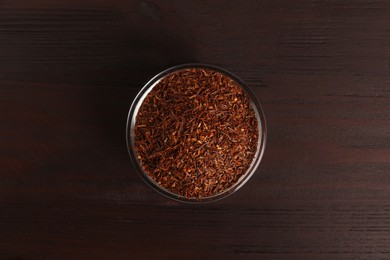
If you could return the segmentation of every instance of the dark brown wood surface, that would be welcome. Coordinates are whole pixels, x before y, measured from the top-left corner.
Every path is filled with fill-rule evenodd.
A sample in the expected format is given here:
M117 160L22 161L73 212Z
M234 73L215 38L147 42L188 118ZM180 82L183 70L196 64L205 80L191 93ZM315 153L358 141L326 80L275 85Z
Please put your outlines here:
M2 0L0 4L0 259L138 259L142 258L207 259L382 259L390 259L390 1L369 0L323 1L318 0L302 1L210 1L40 0ZM187 205L168 200L149 188L136 174L127 153L125 141L125 126L128 109L136 94L147 80L160 71L170 66L189 62L199 62L218 65L236 74L250 85L262 102L268 122L268 142L264 158L254 177L237 193L221 201L204 205Z

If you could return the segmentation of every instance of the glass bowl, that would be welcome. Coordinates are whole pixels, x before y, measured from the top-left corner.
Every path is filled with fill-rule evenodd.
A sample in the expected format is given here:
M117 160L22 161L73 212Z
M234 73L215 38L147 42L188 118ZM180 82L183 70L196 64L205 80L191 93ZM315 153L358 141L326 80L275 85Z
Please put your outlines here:
M126 132L126 137L128 152L135 168L141 178L153 189L163 195L171 199L182 202L199 203L214 201L224 198L232 194L241 188L251 177L255 172L259 165L265 150L266 138L266 123L264 113L260 103L255 95L248 86L247 84L233 74L219 67L210 65L193 63L194 64L183 64L169 68L159 73L148 82L144 86L133 101L128 114ZM157 83L168 74L185 69L190 69L192 68L205 69L215 71L225 75L238 83L249 97L251 104L256 116L258 124L258 145L252 162L244 175L240 177L238 181L229 188L220 193L208 197L196 198L191 198L176 194L162 187L156 182L144 171L142 166L137 157L134 141L135 136L134 129L136 122L136 117L139 109L145 98Z

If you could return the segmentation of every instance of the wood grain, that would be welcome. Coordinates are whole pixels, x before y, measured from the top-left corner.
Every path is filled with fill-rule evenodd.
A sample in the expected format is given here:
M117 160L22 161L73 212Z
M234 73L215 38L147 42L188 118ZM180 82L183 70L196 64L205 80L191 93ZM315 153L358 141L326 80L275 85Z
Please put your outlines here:
M201 258L220 259L389 259L390 252L390 1L320 1L316 0L298 1L110 1L104 0L72 1L0 1L0 259L140 259L144 258L195 259ZM225 200L204 205L188 205L167 200L146 186L136 174L127 155L125 140L125 126L128 109L138 91L149 78L167 67L187 62L200 62L218 65L235 73L252 87L262 102L266 114L269 134L265 155L257 174L238 192Z

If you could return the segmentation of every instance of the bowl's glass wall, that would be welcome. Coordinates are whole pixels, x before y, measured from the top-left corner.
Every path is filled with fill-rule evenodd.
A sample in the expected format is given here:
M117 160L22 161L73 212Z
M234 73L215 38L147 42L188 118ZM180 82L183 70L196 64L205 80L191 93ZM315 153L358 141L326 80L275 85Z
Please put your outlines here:
M230 72L218 67L204 64L184 64L170 68L158 74L154 77L143 87L134 100L130 108L127 121L126 137L128 150L133 164L141 178L150 186L155 190L172 199L185 202L192 202L199 203L218 200L228 196L242 187L250 178L255 172L262 158L264 152L266 139L266 123L263 110L256 96L244 82ZM190 198L175 194L157 184L143 169L138 159L134 146L134 129L136 121L136 117L139 109L145 98L153 88L162 78L171 73L188 68L201 68L216 71L229 77L236 81L244 90L250 98L252 106L257 118L258 124L259 137L257 150L253 161L245 174L231 187L223 192L212 196L200 198Z

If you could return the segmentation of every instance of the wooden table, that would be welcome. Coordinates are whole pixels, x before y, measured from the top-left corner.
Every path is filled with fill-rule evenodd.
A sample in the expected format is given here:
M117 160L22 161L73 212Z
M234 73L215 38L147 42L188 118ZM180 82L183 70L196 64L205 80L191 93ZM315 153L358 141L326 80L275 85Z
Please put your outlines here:
M390 259L390 1L321 1L317 0L303 1L180 1L36 0L22 1L4 0L0 5L0 259L139 259L143 258L196 259L228 259L241 257L248 259ZM202 205L187 205L168 200L149 188L136 174L127 153L125 141L125 126L128 109L136 94L147 80L160 71L174 65L189 62L199 62L218 65L236 74L248 83L262 101L268 122L268 142L264 158L254 177L236 194L219 202Z

